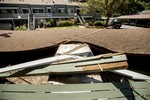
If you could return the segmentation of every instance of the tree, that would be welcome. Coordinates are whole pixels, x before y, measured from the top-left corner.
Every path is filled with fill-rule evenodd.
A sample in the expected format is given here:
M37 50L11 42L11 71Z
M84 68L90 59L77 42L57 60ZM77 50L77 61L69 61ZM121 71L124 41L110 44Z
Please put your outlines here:
M123 4L126 3L126 0L100 0L99 5L100 3L100 8L99 8L102 13L106 18L106 27L107 25L110 17L111 17L117 12L120 7L122 7Z
M145 3L145 10L150 10L150 1L149 3Z
M97 12L102 13L100 14L106 17L106 24L105 26L109 25L108 24L109 18L114 16L121 15L128 15L135 14L141 11L150 9L149 4L150 6L150 3L142 2L142 1L142 0L86 0L88 1L85 3L81 3L80 7L81 9L81 13L85 14L93 12L91 13L93 13L93 17L96 13ZM79 0L74 0L77 1L81 1ZM143 1L146 1L148 0L143 0Z
M98 12L99 8L98 3L97 5L97 0L89 0L85 3L82 3L80 6L81 10L80 8L82 14L86 14L89 13L93 14L93 23L95 21L96 13Z
M106 17L106 25L104 26L107 26L110 16L111 18L115 13L126 1L127 0L88 0L87 4L82 5L81 8L81 12L83 9L84 13L86 12L87 13L93 11L91 12L95 12L99 11L102 15Z
M132 1L129 1L122 6L118 11L118 13L120 13L122 15L130 15L137 14L139 12L143 11L145 8L145 2L141 2L140 0L135 0L137 1L134 0L130 0Z

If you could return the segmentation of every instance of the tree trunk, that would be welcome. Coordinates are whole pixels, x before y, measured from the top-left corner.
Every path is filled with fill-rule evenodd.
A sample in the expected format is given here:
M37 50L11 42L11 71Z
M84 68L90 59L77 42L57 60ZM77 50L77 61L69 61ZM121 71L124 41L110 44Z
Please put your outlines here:
M92 23L93 25L96 20L96 13L94 13L93 16L92 21Z
M108 23L110 18L111 17L107 16L106 23L105 22L105 27L109 26L108 25Z

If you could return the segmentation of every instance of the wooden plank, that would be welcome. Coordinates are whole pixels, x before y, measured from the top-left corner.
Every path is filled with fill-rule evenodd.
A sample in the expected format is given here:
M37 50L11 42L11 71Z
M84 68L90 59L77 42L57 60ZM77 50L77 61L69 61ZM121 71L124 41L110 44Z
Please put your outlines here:
M150 82L131 82L132 87L135 89L140 89L138 88L143 89L143 88L146 89L150 89Z
M130 90L126 89L127 90L122 90L106 91L91 92L77 93L21 93L23 92L19 93L12 92L10 93L11 92L8 93L4 92L0 93L0 99L4 99L17 100L24 100L22 99L27 100L46 100L50 99L57 100L79 100L83 99L81 100L91 99L93 100L94 99L115 98L128 96L132 96L132 92L131 94Z
M150 89L133 89L133 92L135 96L150 96Z
M115 59L119 57L119 58L121 61L126 61L127 59L126 55L121 53L106 53L108 54L103 54L95 56L83 58L79 59L66 62L62 62L65 63L79 62L88 61L101 59L105 59L112 58L110 59L114 58L115 58ZM122 60L122 59L123 59L124 60Z
M131 85L133 89L133 93L135 97L136 100L150 100L150 82L131 82Z
M98 64L107 63L115 62L122 61L126 61L126 56L124 55L120 55L116 56L113 56L104 58L96 59L89 60L83 61L84 62L80 63L82 61L78 61L80 62L75 65L76 66L81 66L93 64L97 64L100 63ZM89 58L90 58L90 57L89 56ZM75 61L75 63L76 63L76 62Z
M59 85L24 85L6 84L0 84L0 99L3 100L5 99L10 100L39 100L44 99L44 100L48 99L53 98L53 100L70 100L71 97L71 100L82 100L101 99L107 99L105 98L112 100L149 100L150 98L150 88L144 88L142 87L148 87L150 83L146 82L132 82L131 84L127 83L106 83L88 84L77 84ZM137 89L133 89L133 92L130 88L130 85L135 86L135 84ZM135 97L133 97L132 99L133 93ZM147 86L142 86L142 85L146 85ZM140 87L141 87L143 88L141 89Z
M98 91L105 90L112 90L123 89L130 88L130 84L125 82L126 83L103 83L87 84L75 84L59 85L49 85L51 84L43 85L24 85L18 84L20 85L10 84L0 84L0 89L1 93L3 91L17 91L36 92L40 93L38 92L58 92L62 91L60 92L66 91L64 92L69 91L96 91L100 90Z
M140 97L141 96L137 96L133 98L136 98L133 100L150 100L150 96L146 96Z
M135 100L134 97L135 96L129 96L125 97L113 98L105 99L108 100ZM101 100L101 99L100 98L100 100ZM102 98L102 100L103 100L103 99Z
M85 71L96 70L106 71L107 70L119 69L122 68L120 69L126 68L124 69L128 68L128 64L125 60L124 62L119 62L104 64L100 64L88 66L83 66L83 70Z

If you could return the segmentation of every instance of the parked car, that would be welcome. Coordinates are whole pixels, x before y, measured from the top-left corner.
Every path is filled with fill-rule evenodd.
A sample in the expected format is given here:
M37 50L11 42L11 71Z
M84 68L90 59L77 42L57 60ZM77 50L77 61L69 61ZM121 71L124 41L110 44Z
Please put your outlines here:
M111 26L111 27L116 29L120 29L121 25L122 27L122 22L116 19L111 19L109 22L109 26Z

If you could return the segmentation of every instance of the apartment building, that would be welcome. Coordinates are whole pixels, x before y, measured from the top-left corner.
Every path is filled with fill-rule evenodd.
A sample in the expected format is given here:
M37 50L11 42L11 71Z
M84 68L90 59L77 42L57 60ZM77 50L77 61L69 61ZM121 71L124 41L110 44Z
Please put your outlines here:
M75 13L78 13L80 9L78 3L76 2L70 2L67 0L0 0L0 29L14 29L15 26L17 26L25 24L30 29L34 29L40 26L37 25L41 22L41 21L49 19L54 19L54 20L56 23L58 19L65 19L72 18L76 17ZM89 16L87 17L91 17L93 16Z

